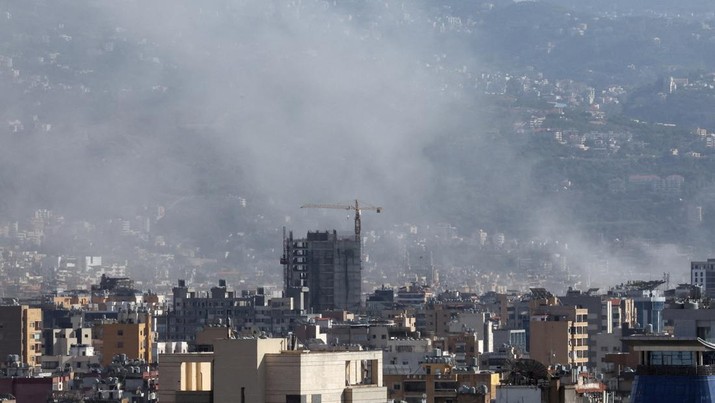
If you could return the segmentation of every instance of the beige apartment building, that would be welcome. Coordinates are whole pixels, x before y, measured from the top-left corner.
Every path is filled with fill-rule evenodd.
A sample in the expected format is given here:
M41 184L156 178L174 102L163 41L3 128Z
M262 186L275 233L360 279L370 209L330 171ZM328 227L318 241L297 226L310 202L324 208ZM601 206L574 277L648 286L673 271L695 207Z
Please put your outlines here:
M530 323L530 357L548 366L558 364L585 365L589 362L588 343L588 310L569 306L552 305L539 307L532 315Z
M384 403L387 399L387 389L383 386L382 371L382 351L312 351L291 349L286 339L226 339L214 341L214 353L167 354L160 357L159 371L162 375L158 398L163 402L233 402L242 403L255 402L278 403L308 402L331 403Z
M4 359L10 355L18 355L20 362L25 363L31 366L39 366L41 362L40 358L42 354L42 310L39 308L31 308L26 305L9 305L7 306L0 306L0 356Z
M122 354L126 354L129 359L141 359L149 363L154 361L151 355L154 338L152 327L152 317L150 313L129 313L121 312L118 320L110 323L103 323L99 325L101 344L101 362L103 366L108 366L116 355Z
M160 402L179 403L207 403L212 402L213 385L212 374L214 356L213 352L162 354L159 362L160 384L157 397Z

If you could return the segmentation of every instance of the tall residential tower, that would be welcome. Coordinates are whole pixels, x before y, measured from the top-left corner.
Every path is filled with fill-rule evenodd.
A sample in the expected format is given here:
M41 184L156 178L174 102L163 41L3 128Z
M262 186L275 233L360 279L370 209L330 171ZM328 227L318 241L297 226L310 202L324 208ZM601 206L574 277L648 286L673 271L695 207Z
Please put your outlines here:
M284 267L284 296L293 298L295 307L302 310L317 312L328 310L338 310L357 311L361 305L361 241L352 235L342 236L335 231L324 231L308 232L306 238L294 239L292 232L284 239L284 254L281 261Z

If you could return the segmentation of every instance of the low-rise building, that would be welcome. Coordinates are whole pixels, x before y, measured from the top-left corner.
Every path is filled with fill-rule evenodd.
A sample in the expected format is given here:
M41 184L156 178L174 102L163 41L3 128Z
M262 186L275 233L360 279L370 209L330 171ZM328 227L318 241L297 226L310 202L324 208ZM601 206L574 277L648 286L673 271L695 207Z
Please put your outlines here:
M386 402L387 390L382 385L382 351L312 351L295 349L295 340L267 338L214 340L214 353L193 353L161 356L159 367L162 378L159 395L161 402L201 402L215 401L283 403L295 403L307 401L326 403L359 402Z
M468 395L471 402L490 402L499 383L499 374L489 371L480 371L473 367L460 367L455 365L454 357L450 355L440 355L430 354L424 358L418 371L409 372L401 370L400 366L391 367L385 372L384 377L385 384L388 389L389 398L398 401L419 401L434 402L459 401L461 395L463 401Z

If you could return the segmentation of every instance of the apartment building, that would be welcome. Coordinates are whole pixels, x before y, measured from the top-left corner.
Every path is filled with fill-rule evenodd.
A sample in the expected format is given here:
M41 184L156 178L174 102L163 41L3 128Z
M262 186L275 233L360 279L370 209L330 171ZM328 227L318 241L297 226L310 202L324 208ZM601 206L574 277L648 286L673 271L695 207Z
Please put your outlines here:
M21 362L31 366L40 366L41 362L40 358L42 354L42 310L39 308L31 308L26 305L7 305L0 307L0 357L7 357L10 355L18 355Z
M265 338L214 340L214 353L163 354L160 359L159 370L162 375L159 398L163 402L238 402L294 403L303 402L340 403L348 402L383 403L387 400L387 390L382 384L382 351L319 351L297 350L289 339Z
M589 362L588 345L588 310L571 306L544 306L533 315L530 324L530 357L548 366L558 364L585 365Z

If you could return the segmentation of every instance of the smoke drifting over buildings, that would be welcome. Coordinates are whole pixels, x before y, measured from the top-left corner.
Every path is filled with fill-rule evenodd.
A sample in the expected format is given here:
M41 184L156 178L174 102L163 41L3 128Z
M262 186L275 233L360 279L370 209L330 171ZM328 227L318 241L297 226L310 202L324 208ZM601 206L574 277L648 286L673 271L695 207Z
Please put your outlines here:
M125 1L28 3L3 5L0 33L8 39L0 49L2 82L0 122L9 122L0 157L3 212L14 214L25 209L53 208L75 216L114 217L159 205L166 207L166 222L192 229L194 238L235 231L235 223L247 221L236 209L245 200L276 227L286 223L296 230L351 227L343 214L299 211L298 206L310 202L343 202L357 198L383 205L387 213L370 223L375 228L390 228L400 223L459 223L458 233L470 235L482 228L525 240L532 236L571 239L571 250L582 249L585 256L598 248L569 218L579 216L578 196L563 196L541 191L549 186L533 173L537 159L504 138L514 129L488 114L494 106L483 101L482 93L511 95L509 74L487 72L480 59L495 57L479 52L480 29L489 23L489 5L441 6L429 2L219 1Z
M145 35L167 44L170 58L181 63L190 60L184 67L191 78L180 85L190 105L188 118L215 131L213 140L237 159L246 178L261 192L289 211L306 201L348 200L356 196L396 206L408 206L425 197L432 179L432 168L423 151L426 145L450 126L449 107L455 96L442 93L446 84L427 62L440 53L453 53L452 49L444 48L432 38L409 35L415 28L400 20L406 15L420 10L387 11L369 9L384 6L372 3L362 10L363 21L338 6L317 2L278 3L251 2L229 6L218 14L208 15L193 7L183 8L157 29L148 21L137 29L150 29ZM157 17L165 7L157 7ZM387 15L383 21L373 17Z
M27 109L17 104L3 114L4 121L20 120L29 132L28 118L51 127L47 133L15 139L17 149L34 149L41 154L33 168L21 174L23 186L17 195L34 202L99 205L110 199L113 207L205 193L256 190L288 213L304 201L365 199L378 200L396 212L425 198L434 182L432 163L424 156L424 148L447 131L467 127L478 137L477 105L471 104L448 69L458 66L474 70L463 43L445 43L422 28L434 22L417 7L407 4L378 3L339 5L323 2L151 2L122 1L79 6L68 3L15 7L8 6L8 23L20 25L29 21L40 33L36 50L43 63L15 66L22 78L47 68L54 74L37 77L52 95L46 101L37 88L25 101L35 95L39 101ZM64 77L54 73L57 68L70 71ZM449 113L459 101L460 114ZM20 165L16 158L9 158L8 165ZM42 190L32 185L44 179ZM8 201L12 207L26 203Z

